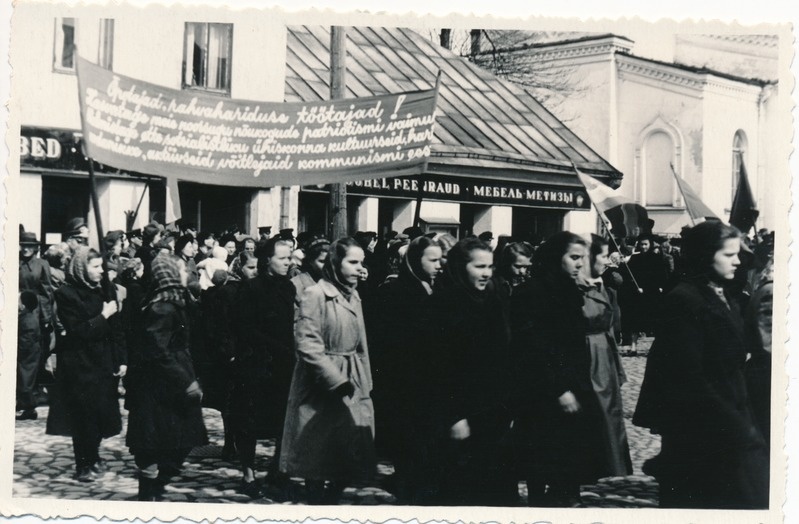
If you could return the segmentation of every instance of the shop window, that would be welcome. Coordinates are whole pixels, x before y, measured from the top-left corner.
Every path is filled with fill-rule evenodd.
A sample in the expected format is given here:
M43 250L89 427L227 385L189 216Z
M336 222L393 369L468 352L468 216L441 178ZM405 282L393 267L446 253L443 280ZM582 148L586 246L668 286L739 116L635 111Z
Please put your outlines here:
M745 133L743 130L739 130L734 134L732 153L731 190L729 196L729 200L727 208L731 208L732 203L737 187L740 172L741 164L746 164L747 151L748 147L748 141Z
M194 23L190 22L185 24L185 34L183 68L183 89L200 89L221 94L230 95L231 57L233 24L205 23Z
M114 19L101 19L100 22L99 32L98 55L97 62L99 66L109 70L113 70L113 54L114 32Z
M644 173L645 177L644 202L645 206L673 206L675 182L671 167L674 155L674 145L672 139L665 131L655 131L646 138L644 149L645 154Z
M55 22L54 55L53 67L55 71L64 72L74 72L75 68L75 49L77 22L75 18L69 17L56 17Z

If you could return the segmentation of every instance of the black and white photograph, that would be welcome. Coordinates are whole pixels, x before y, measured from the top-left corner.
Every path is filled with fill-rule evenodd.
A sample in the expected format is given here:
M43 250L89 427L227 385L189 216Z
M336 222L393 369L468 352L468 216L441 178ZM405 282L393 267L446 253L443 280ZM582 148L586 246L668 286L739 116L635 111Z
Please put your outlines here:
M0 473L0 516L193 519L344 517L364 522L394 518L510 522L783 522L787 462L785 452L791 178L794 36L791 23L556 18L432 17L250 6L55 2L19 0L11 13L4 245Z

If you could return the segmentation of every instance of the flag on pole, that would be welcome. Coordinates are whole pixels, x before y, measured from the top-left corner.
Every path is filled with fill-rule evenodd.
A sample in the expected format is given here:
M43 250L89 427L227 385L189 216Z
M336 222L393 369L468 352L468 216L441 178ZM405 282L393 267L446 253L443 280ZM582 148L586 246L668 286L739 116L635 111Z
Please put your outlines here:
M740 165L738 182L730 213L729 223L739 229L745 234L754 227L756 219L759 215L748 179L746 169L742 158L740 158Z
M697 221L712 220L719 220L718 216L700 199L698 195L685 180L678 176L672 168L672 170L679 189L683 197L685 208L695 225Z
M604 214L612 225L611 232L615 237L629 237L647 233L649 228L648 213L644 207L625 197L613 189L592 177L581 172L575 167L578 176L581 182L585 187L589 198L599 212Z

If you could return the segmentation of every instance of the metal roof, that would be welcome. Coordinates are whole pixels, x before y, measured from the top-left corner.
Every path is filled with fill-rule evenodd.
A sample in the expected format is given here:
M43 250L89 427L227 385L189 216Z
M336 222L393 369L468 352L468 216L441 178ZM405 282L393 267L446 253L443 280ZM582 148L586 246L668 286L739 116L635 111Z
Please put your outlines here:
M571 164L616 186L623 175L594 151L531 95L519 86L502 80L449 50L406 28L368 27L349 27L347 33L347 97L361 97L434 88L439 69L442 73L432 153L428 163L428 172L453 173L454 167L460 175L484 176L579 185ZM292 26L288 28L285 101L316 101L329 99L330 32L328 26Z

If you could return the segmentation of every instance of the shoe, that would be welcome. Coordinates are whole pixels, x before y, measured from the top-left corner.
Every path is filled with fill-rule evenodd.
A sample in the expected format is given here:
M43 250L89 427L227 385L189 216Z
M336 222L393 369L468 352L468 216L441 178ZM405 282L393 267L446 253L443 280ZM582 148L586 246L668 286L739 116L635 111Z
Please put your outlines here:
M264 494L261 488L256 481L249 481L251 482L242 481L242 482L237 491L242 494L247 496L252 499L259 499L264 497Z
M26 409L16 413L16 420L38 420L38 414L35 409Z
M162 486L160 486L157 479L151 479L139 476L139 489L137 497L137 500L152 502L163 500L163 491Z
M82 468L77 471L73 477L73 479L79 482L86 483L94 482L97 478L96 473L89 467L85 468Z
M108 467L107 463L103 460L99 459L96 463L92 465L90 469L95 473L99 475L104 473L108 471Z

